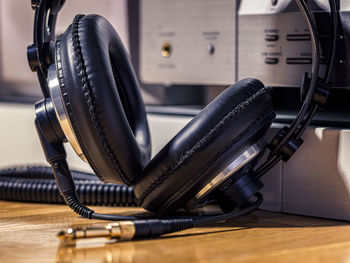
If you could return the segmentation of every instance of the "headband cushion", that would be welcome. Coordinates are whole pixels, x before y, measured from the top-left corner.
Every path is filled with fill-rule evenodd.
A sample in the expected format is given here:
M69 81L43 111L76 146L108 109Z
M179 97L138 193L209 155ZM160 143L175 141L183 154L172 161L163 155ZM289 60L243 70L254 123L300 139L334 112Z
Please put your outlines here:
M161 214L170 212L185 205L202 188L228 165L227 160L233 161L232 157L236 157L264 136L275 116L270 95L270 88L264 86L258 79L245 79L228 88L206 107L179 132L152 160L144 170L140 180L135 187L135 193L141 205L148 210Z
M56 64L62 95L70 121L80 145L89 163L100 179L106 182L124 183L130 185L137 180L141 170L148 163L150 156L150 139L149 130L146 118L145 107L140 94L137 80L128 56L118 35L106 19L97 15L77 15L70 26L56 42Z

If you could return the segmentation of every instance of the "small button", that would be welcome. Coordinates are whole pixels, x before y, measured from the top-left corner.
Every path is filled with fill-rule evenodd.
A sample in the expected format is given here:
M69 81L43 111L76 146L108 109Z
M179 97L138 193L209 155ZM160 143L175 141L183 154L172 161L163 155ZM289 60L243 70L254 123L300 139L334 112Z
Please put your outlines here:
M287 34L286 38L288 42L289 41L310 41L311 39L311 38L310 34Z
M287 58L286 61L287 64L312 64L312 58Z
M277 34L266 34L265 37L265 41L270 41L270 42L274 41L278 41L279 37L279 35Z
M274 57L265 57L265 63L268 64L277 64L279 61L279 59Z
M208 47L209 54L212 55L215 53L215 46L213 44L209 44Z
M278 0L271 0L271 2L272 6L276 6L278 2Z

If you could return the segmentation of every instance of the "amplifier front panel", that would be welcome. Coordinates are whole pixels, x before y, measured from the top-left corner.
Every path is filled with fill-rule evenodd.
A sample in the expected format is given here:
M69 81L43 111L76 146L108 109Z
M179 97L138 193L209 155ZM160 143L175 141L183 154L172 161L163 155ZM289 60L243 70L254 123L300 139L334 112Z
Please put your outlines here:
M235 81L236 47L236 1L230 0L150 0L141 0L141 16L140 23L141 33L140 56L140 70L141 80L145 83L180 84L202 84L225 85L231 84Z
M260 79L265 85L278 86L299 86L304 72L310 72L311 68L312 59L310 35L305 21L300 13L282 13L271 15L243 15L239 16L239 28L238 32L239 36L238 55L238 79L249 77L254 77Z

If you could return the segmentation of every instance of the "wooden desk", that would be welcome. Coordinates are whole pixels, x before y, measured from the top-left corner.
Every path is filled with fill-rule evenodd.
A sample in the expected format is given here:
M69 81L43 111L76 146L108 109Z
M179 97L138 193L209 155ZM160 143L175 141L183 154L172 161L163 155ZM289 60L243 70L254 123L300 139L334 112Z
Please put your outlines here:
M102 222L100 221L83 219L78 217L65 206L58 205L29 204L13 202L0 202L0 262L134 262L151 263L164 262L300 262L348 262L350 258L350 223L311 218L259 211L247 216L205 228L193 229L184 231L153 240L145 240L133 242L123 242L110 244L96 241L69 247L61 245L56 237L57 232L70 226L87 226ZM141 209L129 208L97 207L94 209L101 212L130 214Z

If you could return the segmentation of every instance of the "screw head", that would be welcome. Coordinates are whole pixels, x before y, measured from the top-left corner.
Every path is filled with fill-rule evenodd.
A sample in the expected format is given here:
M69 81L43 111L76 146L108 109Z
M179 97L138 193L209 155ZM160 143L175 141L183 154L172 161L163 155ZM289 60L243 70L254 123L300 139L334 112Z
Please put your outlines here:
M34 11L40 4L41 2L41 0L32 0L31 2L31 6Z
M55 161L53 165L55 169L59 169L60 167L60 163L56 162Z

